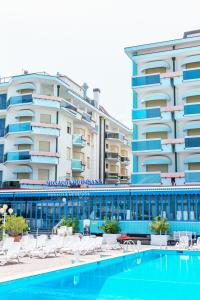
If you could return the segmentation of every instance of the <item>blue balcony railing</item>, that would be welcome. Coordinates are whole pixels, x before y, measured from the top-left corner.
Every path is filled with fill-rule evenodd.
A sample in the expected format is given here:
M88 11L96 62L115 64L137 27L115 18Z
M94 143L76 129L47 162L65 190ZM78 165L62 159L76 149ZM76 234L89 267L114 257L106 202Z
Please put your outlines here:
M132 151L145 151L156 150L160 150L162 149L161 144L161 139L152 139L154 140L150 139L152 140L143 140L133 141L132 144Z
M140 185L147 184L161 184L161 178L160 173L134 173L132 174L131 183L134 184Z
M185 140L185 148L200 148L200 137L196 136L198 137L186 137Z
M73 142L74 147L75 146L84 147L86 143L85 142L85 141L82 136L83 135L74 134L72 138Z
M196 103L198 104L188 104L184 105L184 115L187 115L200 114L200 104Z
M140 76L134 77L132 79L132 85L133 87L149 85L160 84L160 74L155 74L153 75Z
M183 73L183 80L190 80L199 79L200 77L200 69L193 69L189 70L184 70Z
M9 152L4 155L4 161L11 161L26 160L30 160L31 158L31 156L29 152L27 151L22 151L20 152Z
M27 94L29 95L16 96L10 97L8 101L8 106L11 105L21 104L32 103L33 101L32 94Z
M85 168L83 164L82 165L82 161L77 159L73 159L72 162L72 171L83 172Z
M188 183L199 183L200 181L200 169L198 172L198 170L196 171L185 171L185 182Z
M152 108L150 109L141 109L133 110L132 113L132 118L133 120L140 119L156 118L160 118L161 116L160 108Z
M8 133L21 132L26 131L30 131L31 129L31 123L29 122L25 123L22 123L10 124L6 127L5 131L6 135Z

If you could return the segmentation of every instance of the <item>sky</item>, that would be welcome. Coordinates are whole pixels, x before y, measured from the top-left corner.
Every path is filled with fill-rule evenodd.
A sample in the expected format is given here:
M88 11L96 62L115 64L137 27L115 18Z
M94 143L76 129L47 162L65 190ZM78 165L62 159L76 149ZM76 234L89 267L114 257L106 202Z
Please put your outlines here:
M131 127L132 92L131 87L131 62L124 52L125 47L141 44L178 38L182 37L184 31L199 29L200 25L199 11L200 7L200 1L192 0L188 2L177 0L161 1L157 0L49 0L0 0L0 25L1 31L0 38L1 42L0 59L0 77L21 74L23 69L32 72L46 71L51 74L58 72L65 74L81 85L85 81L89 86L88 96L92 96L92 89L98 87L101 91L101 103L113 116Z

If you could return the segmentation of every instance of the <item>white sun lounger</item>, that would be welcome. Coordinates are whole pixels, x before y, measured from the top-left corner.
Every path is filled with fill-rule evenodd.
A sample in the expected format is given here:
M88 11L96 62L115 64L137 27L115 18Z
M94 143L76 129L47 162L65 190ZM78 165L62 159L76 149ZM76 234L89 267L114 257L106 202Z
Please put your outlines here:
M8 250L6 254L2 255L0 255L0 265L5 265L5 264L13 261L17 261L18 263L20 262L19 257L19 255L21 247L21 243L20 242L16 242L12 244Z

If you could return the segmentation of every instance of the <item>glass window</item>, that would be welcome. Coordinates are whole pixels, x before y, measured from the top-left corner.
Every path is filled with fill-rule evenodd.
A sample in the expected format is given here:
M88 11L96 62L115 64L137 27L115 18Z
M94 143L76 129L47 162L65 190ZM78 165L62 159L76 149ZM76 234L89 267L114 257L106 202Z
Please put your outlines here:
M50 142L48 141L39 141L39 151L50 152Z
M0 163L4 162L3 161L4 153L4 145L2 144L0 144Z
M0 119L0 137L3 137L5 133L5 118L1 118L3 119Z
M0 94L0 109L6 109L7 94Z
M18 146L18 150L30 150L31 149L31 145L29 144L21 144L19 145Z
M30 178L30 174L28 173L17 173L17 179L29 179Z
M45 123L50 124L51 122L51 115L47 114L40 114L40 121L41 123Z
M49 180L49 170L47 169L38 169L38 180Z

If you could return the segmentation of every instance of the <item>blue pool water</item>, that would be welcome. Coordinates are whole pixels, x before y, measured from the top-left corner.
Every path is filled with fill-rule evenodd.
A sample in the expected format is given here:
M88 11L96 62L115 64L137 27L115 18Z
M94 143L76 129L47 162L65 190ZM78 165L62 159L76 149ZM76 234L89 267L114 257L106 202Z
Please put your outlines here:
M91 300L167 300L200 300L200 252L152 250L138 254L133 254L89 264L30 277L0 284L0 300L21 300L25 299L32 300Z

